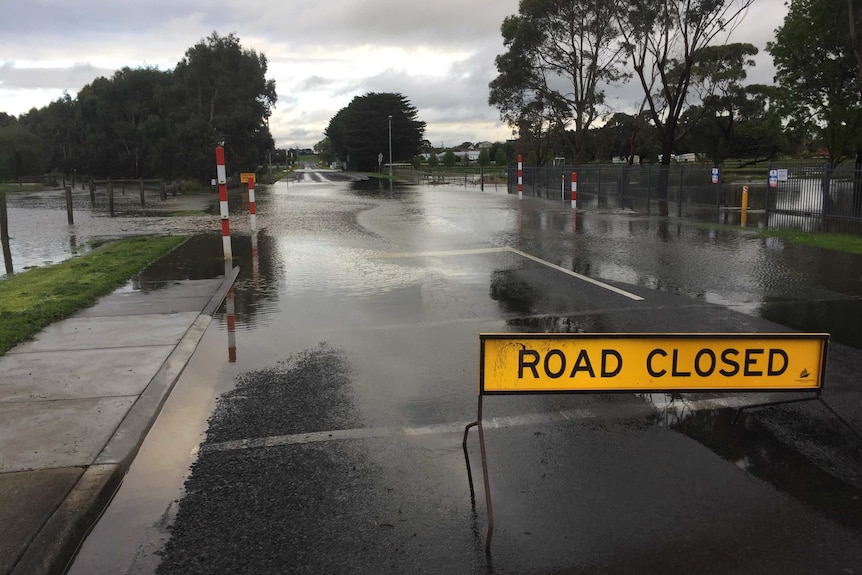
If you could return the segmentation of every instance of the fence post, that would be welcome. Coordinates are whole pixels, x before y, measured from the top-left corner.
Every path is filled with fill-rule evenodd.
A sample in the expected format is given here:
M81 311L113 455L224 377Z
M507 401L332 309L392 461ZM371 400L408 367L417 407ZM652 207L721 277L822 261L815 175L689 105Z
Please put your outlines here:
M9 241L8 226L8 219L6 195L5 191L0 191L0 243L2 247L5 264L6 273L10 275L14 272Z
M159 182L160 190L160 198L162 201L166 201L167 197L166 186L164 179L160 179L160 184Z
M139 182L140 201L142 209L144 206L145 208L145 199L144 184L143 179L140 179Z
M680 165L679 170L679 176L680 180L678 192L677 205L677 217L682 218L683 187L684 181L684 167Z
M95 177L92 177L90 181L90 197L91 205L95 205Z
M115 216L114 209L114 190L112 181L109 179L107 184L108 188L108 204L110 218Z
M646 199L647 207L647 215L650 215L651 211L651 186L652 164L649 164L647 174L647 195Z
M831 204L830 193L832 166L828 161L824 166L823 172L822 197L821 215L823 232L828 232L828 215L831 210Z
M8 227L8 218L7 205L6 192L0 190L0 239L7 241L9 240Z
M65 196L67 216L67 220L69 225L73 225L74 223L73 211L72 200L72 188L69 186L65 186Z

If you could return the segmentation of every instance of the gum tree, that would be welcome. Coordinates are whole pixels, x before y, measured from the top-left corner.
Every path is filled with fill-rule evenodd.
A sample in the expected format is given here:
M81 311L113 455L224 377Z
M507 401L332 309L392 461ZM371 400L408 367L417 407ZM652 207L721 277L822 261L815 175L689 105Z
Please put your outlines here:
M697 61L696 56L706 47L725 37L741 20L754 0L620 0L617 21L626 58L643 90L646 104L645 109L650 115L658 139L661 145L661 169L658 190L661 214L667 215L667 197L668 171L675 145L681 136L680 119L688 107L693 70ZM716 85L705 84L701 90L701 97L708 96L715 90Z

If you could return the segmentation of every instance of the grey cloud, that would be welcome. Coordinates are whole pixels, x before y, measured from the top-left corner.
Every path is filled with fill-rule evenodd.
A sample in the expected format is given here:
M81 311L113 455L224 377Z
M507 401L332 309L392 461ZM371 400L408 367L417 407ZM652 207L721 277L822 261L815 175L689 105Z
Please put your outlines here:
M110 77L114 71L107 69L95 67L89 64L81 63L68 68L20 68L13 66L9 63L5 63L0 68L0 85L6 89L72 89L77 90L100 76Z
M295 90L300 92L317 91L328 89L335 85L336 81L332 79L315 75L307 78L302 81L296 86Z

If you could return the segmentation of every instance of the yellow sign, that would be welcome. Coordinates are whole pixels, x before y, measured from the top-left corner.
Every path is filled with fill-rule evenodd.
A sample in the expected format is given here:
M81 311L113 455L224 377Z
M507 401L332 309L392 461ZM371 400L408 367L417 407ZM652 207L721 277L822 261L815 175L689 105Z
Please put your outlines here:
M743 334L721 333L717 334L480 334L479 394L566 392L743 391L819 390L823 385L829 334Z
M255 183L256 179L255 178L255 173L240 173L240 182L243 183Z

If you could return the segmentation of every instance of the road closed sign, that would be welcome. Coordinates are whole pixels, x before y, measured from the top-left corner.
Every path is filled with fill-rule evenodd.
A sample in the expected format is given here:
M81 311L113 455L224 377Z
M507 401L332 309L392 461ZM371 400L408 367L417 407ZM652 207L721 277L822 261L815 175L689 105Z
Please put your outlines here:
M741 391L816 391L823 386L829 335L788 333L774 334L719 334L480 334L479 394L580 392Z

